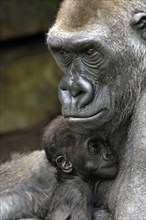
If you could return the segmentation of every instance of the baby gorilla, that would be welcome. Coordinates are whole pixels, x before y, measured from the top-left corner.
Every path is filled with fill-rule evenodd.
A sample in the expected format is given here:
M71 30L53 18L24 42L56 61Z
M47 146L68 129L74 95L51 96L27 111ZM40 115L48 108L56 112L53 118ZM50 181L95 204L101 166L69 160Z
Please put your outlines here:
M43 144L46 154L47 158L52 165L57 168L57 176L58 184L54 186L53 194L52 198L50 198L48 206L49 207L47 219L51 219L55 220L57 219L70 220L68 219L77 220L84 220L97 219L97 215L93 216L92 217L93 209L99 209L100 201L97 201L96 194L96 190L101 182L105 179L114 179L118 172L117 159L114 154L110 145L105 141L99 139L95 136L91 137L88 137L84 135L75 134L69 127L65 121L63 117L58 117L45 130L43 140ZM101 211L103 220L110 219L108 212Z

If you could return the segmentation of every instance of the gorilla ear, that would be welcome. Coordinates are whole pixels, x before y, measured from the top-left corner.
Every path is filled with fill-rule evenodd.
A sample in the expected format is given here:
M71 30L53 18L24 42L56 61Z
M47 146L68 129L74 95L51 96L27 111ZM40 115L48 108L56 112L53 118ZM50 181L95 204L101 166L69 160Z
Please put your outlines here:
M140 33L143 39L146 40L146 12L138 12L135 14L134 15L131 20L131 24L133 27L133 28L137 29Z
M71 173L73 169L72 164L71 162L66 160L64 156L58 156L56 159L56 163L59 168L65 173Z

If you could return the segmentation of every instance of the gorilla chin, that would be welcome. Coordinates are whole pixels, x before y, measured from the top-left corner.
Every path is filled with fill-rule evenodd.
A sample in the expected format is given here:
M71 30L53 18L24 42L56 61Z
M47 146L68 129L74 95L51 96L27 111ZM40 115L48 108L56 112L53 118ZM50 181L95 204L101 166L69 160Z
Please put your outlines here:
M90 117L85 117L83 118L75 117L69 116L71 117L65 117L65 114L64 117L65 119L69 125L71 129L78 133L82 134L86 134L92 132L92 133L96 131L97 133L97 129L101 127L104 124L110 120L111 120L112 116L110 113L111 112L107 109L100 110L97 114Z

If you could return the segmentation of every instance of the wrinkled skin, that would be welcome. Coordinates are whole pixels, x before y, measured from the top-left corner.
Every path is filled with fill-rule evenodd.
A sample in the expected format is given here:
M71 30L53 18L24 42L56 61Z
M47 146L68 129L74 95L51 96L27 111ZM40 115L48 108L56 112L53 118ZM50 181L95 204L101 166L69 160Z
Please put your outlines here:
M104 139L108 139L119 156L120 171L109 192L109 206L113 219L117 220L122 219L143 220L145 217L145 211L144 200L146 200L143 185L146 175L143 170L146 168L145 162L146 154L145 145L146 139L144 134L146 125L145 120L145 108L144 101L145 99L146 77L146 7L145 0L133 0L129 1L125 0L118 1L96 0L89 1L69 0L64 0L59 11L55 24L49 31L47 41L50 49L56 61L64 73L59 85L59 96L62 106L62 113L69 125L75 132L87 134L95 133L100 137ZM137 161L140 161L140 167ZM139 175L135 176L136 172ZM125 194L121 192L124 190Z

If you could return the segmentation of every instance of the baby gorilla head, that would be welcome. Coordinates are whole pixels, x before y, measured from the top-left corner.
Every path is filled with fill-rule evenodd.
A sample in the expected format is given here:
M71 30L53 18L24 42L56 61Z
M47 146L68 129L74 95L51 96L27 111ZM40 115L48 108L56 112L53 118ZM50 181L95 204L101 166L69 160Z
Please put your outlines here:
M96 180L102 178L113 178L117 175L118 169L117 163L117 159L112 150L112 147L106 142L94 136L92 137L87 137L87 135L80 135L73 132L69 127L65 121L63 117L59 117L53 121L45 130L43 138L43 145L48 159L52 165L56 167L59 172L66 174L76 175L81 177L87 180L95 179Z
M98 138L94 136L92 137L80 136L80 138L77 144L67 151L67 158L72 164L74 171L75 169L75 174L91 180L91 179L106 178L113 178L117 175L118 169L117 163L117 159L112 150L112 148L109 143Z

